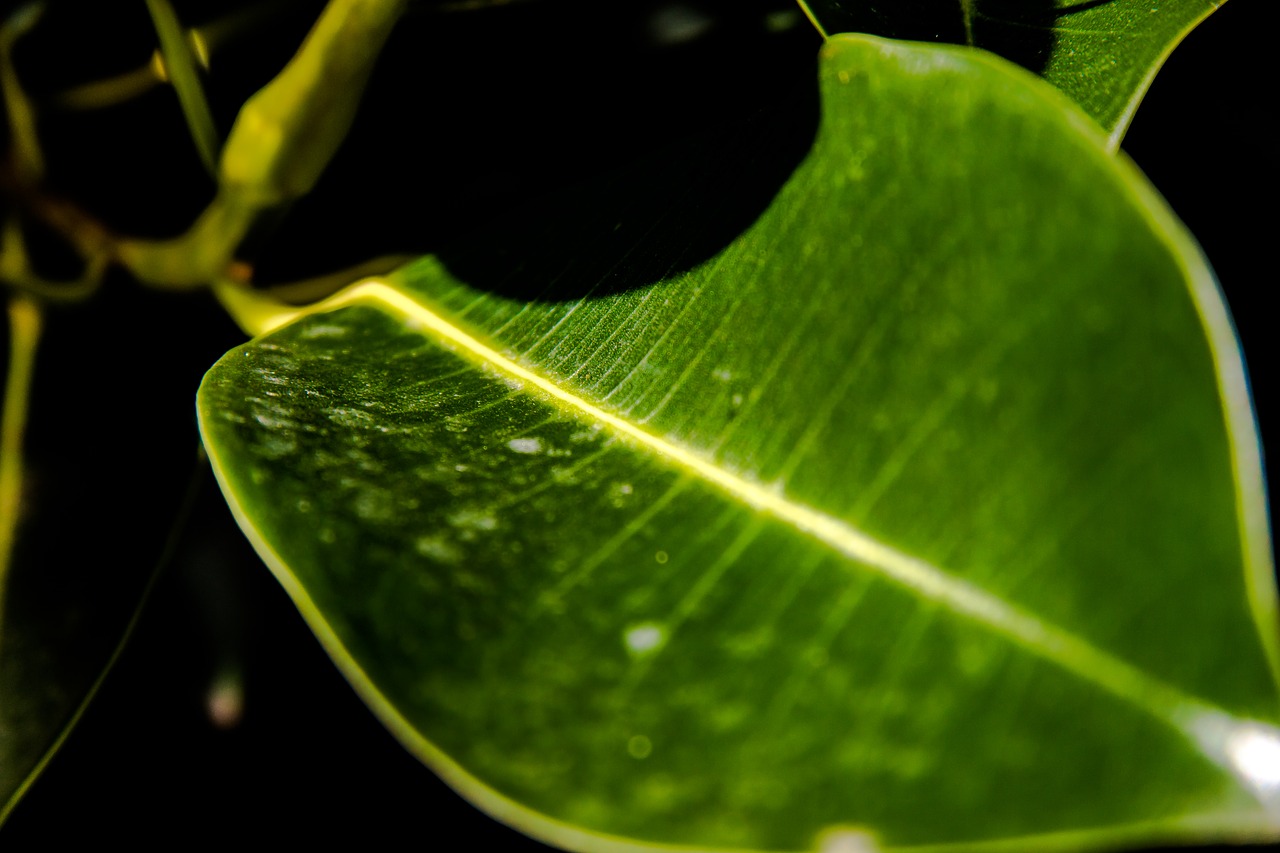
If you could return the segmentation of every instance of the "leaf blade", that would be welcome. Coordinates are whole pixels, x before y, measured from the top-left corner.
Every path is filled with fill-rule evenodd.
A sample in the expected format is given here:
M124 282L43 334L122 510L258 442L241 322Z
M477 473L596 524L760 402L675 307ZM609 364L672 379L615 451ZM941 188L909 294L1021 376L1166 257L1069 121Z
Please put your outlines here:
M856 32L911 40L952 42L988 49L1037 72L1069 96L1106 129L1111 147L1117 148L1147 88L1171 51L1218 6L1214 3L1191 0L1156 7L1128 0L1072 3L1067 0L1034 3L1006 2L928 2L886 7L843 0L797 0L823 33Z
M1211 705L1274 722L1275 692L1267 642L1250 624L1242 562L1237 505L1259 509L1229 435L1253 436L1247 412L1222 415L1216 359L1230 361L1221 327L1205 333L1197 300L1168 286L1208 271L1127 168L1106 155L1090 123L1002 64L971 54L840 38L829 45L823 80L829 115L815 150L759 222L716 258L653 287L609 290L592 299L524 301L475 292L429 259L386 285L371 285L223 360L201 387L201 423L237 517L354 682L408 744L467 792L524 829L585 850L613 845L803 849L856 824L890 845L976 845L1055 832L1101 844L1137 833L1275 831L1226 768L1225 746L1193 730ZM1176 620L1110 597L1134 516L1125 506L1140 505L1142 545L1183 589L1203 564L1221 566L1204 613L1180 609ZM1096 540L1120 554L1090 570L1091 547L1038 536L1016 513L1038 500L1037 518L1076 491L1103 502L1071 509L1095 528L1116 514L1124 523ZM1031 653L972 625L992 601L1062 626ZM864 531L950 573L906 586L850 532ZM1031 544L1073 571L1035 591L993 571ZM1039 428L1024 444L992 439L991 375L1013 384L1013 422ZM984 472L1001 453L1020 461L976 491L938 425L958 430ZM1129 690L1095 658L1073 671L1064 636L1146 671ZM1051 177L1042 231L1019 237L1017 197ZM1200 521L1197 558L1178 562L1160 543L1189 511ZM1147 763L1101 766L1051 734L1065 727L1105 756L1134 749ZM1126 307L1091 305L1102 269L1125 269ZM1189 664L1186 636L1200 619L1231 636ZM1184 462L1173 473L1115 439L1126 438ZM1105 378L1114 366L1149 372L1145 392ZM985 591L977 598L920 593L932 583ZM996 710L1010 715L978 734L966 727ZM1031 794L1000 803L990 779ZM1177 371L1151 358L1152 342L1177 355ZM963 366L958 390L936 365ZM934 191L911 207L908 182ZM931 814L911 809L929 783ZM1205 508L1180 506L1192 483ZM807 288L805 300L787 300L793 281ZM1227 626L1219 606L1246 615ZM933 528L919 524L923 492ZM985 781L953 771L980 765ZM1063 178L1062 162L1089 164ZM992 127L966 140L957 128ZM1065 433L1054 414L1074 412Z

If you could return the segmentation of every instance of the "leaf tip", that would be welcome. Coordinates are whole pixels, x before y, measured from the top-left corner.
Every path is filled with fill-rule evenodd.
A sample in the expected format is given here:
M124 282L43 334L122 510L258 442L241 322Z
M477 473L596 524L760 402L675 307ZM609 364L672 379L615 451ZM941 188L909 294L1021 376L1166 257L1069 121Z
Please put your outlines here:
M1243 720L1217 711L1206 711L1199 713L1187 723L1187 728L1192 738L1208 758L1231 773L1264 810L1269 828L1280 833L1280 728L1253 720Z

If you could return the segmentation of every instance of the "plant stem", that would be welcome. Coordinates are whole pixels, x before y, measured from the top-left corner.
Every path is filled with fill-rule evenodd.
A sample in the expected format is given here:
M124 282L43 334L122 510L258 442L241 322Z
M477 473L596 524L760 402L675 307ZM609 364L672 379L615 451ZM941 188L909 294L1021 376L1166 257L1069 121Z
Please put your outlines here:
M36 302L22 295L15 295L9 301L10 343L10 356L0 420L0 650L3 646L7 583L18 526L23 473L23 439L28 416L28 404L42 322L40 310Z
M266 211L282 208L309 193L347 135L381 49L407 5L407 0L330 0L296 54L276 77L251 97L240 110L223 147L218 172L219 190L211 204L184 235L168 240L124 239L115 244L115 258L143 284L173 290L201 288L224 276L237 248L257 219Z
M961 4L966 40L966 44L970 46L977 46L974 37L973 22L975 11L975 0L961 0Z
M221 144L202 85L193 46L168 0L145 0L160 42L164 69L176 92L193 141L203 164L210 175L216 176Z
M798 0L799 6L809 21L820 34L824 40L828 39L829 35L809 6L806 0Z
M35 113L17 78L12 62L12 48L15 42L36 24L44 8L39 3L32 3L24 6L7 18L0 27L0 97L8 114L11 152L10 156L15 170L26 183L34 185L40 181L44 172L43 158L36 134Z

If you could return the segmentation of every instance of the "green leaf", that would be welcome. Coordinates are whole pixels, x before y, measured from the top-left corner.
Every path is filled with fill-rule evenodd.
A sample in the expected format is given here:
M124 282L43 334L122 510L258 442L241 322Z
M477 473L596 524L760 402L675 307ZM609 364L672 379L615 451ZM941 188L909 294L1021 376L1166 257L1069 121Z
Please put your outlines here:
M181 497L194 476L205 468L181 402L195 377L180 367L190 359L194 341L202 341L200 358L209 350L207 334L192 334L195 318L206 316L210 306L200 303L166 306L171 322L160 323L145 310L145 296L121 287L96 296L92 311L49 311L43 341L35 358L17 513L8 571L2 573L0 633L0 824L7 819L71 732L122 648L187 506ZM7 372L13 357L6 353L0 368Z
M35 548L49 542L36 538L18 551L21 558L7 579L6 609L0 643L0 824L7 818L72 732L124 647L162 563L153 526L147 524L144 536L125 538L126 551L145 555L121 572L103 577L102 566L93 562L52 565L37 558Z
M815 22L828 33L857 32L909 40L950 42L980 47L997 53L1039 73L1083 107L1109 133L1111 147L1117 147L1142 98L1166 57L1187 33L1221 4L1210 0L1176 0L1154 4L1143 0L900 0L798 0Z
M602 208L585 211L578 256L542 256L570 224L555 219L524 238L495 234L487 258L426 259L386 281L360 284L314 313L229 353L207 375L199 396L200 422L218 478L241 525L355 687L406 745L480 806L525 831L575 850L681 849L1073 848L1158 839L1277 836L1278 721L1275 595L1257 443L1233 332L1209 270L1181 227L1125 158L1110 156L1096 127L1050 87L989 54L844 36L829 39L820 68L823 122L813 147L758 219L710 259L687 255L717 214L679 196L644 227ZM593 293L574 292L578 273L598 269Z

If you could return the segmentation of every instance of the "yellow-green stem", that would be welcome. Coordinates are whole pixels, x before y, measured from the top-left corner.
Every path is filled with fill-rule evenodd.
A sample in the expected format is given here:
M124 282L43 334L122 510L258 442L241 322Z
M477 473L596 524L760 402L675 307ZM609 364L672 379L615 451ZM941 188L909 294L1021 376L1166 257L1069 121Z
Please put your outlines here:
M820 33L824 40L829 38L828 34L805 0L798 0L798 4L805 15L816 30Z
M973 24L975 12L975 0L961 0L961 6L966 37L966 44L972 47L976 45L974 34Z
M18 525L23 475L23 440L27 420L29 399L42 320L39 306L32 299L19 295L11 298L8 311L10 327L10 357L4 391L3 408L0 414L0 647L2 647L7 585Z
M29 184L38 183L43 176L44 167L43 156L37 139L35 114L13 68L11 51L13 44L35 24L43 8L37 4L29 4L10 16L0 28L0 95L8 112L12 165L22 180Z
M146 0L160 43L167 75L176 92L192 138L200 157L208 172L214 176L217 172L217 161L220 151L220 139L202 87L193 47L168 0Z

